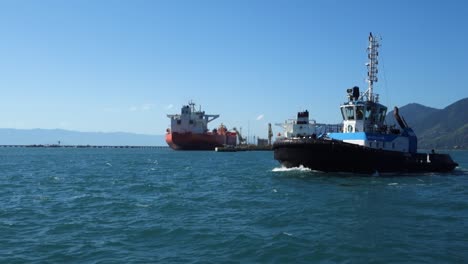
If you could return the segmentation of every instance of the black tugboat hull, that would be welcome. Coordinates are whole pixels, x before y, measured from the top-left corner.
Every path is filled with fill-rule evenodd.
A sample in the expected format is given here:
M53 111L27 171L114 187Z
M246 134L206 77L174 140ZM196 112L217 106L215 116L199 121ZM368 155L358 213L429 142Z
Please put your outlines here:
M363 173L367 174L391 172L449 172L455 169L459 165L453 161L449 155L443 154L408 153L371 148L335 140L321 139L292 139L277 141L273 146L274 154L274 158L279 161L282 165L289 168L303 166L315 170L327 172L342 172Z

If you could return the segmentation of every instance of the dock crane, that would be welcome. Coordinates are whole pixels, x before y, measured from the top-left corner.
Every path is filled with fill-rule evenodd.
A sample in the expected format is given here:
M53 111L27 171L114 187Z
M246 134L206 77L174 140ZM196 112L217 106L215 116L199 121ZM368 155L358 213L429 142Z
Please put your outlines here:
M243 137L242 136L241 132L236 129L238 128L234 127L233 129L236 133L238 138L239 144L240 145L245 145L246 143L246 139ZM239 129L242 130L242 128Z
M272 139L273 135L271 123L268 123L268 145L272 146L271 145L272 143Z

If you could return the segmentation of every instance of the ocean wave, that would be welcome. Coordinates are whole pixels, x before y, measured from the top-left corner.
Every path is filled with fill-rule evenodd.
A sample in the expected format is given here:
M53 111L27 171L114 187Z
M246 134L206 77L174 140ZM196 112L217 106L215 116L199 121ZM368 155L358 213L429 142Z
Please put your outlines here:
M468 203L468 176L466 162L452 173L412 174L392 174L396 177L381 173L379 177L351 173L317 172L304 167L288 168L281 167L271 158L271 152L250 152L228 156L210 152L182 152L148 149L0 149L1 191L0 229L2 227L2 262L10 263L51 262L132 262L225 263L235 262L274 263L359 262L363 259L372 259L376 262L434 262L459 263L468 258L466 250ZM468 152L459 155L467 161ZM20 150L22 155L12 155Z

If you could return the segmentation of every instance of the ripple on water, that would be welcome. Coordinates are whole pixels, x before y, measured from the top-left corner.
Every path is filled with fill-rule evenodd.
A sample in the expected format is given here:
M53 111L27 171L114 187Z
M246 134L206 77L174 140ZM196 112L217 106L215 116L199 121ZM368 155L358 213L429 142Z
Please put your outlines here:
M405 177L401 175L381 175L374 177L360 175L320 173L303 168L281 169L270 152L238 152L234 153L198 152L182 152L148 149L58 149L0 149L0 198L2 202L0 208L0 255L5 262L210 262L308 263L325 262L398 262L462 263L466 260L468 201L468 173L460 168L452 174L428 174ZM462 169L468 165L461 162Z

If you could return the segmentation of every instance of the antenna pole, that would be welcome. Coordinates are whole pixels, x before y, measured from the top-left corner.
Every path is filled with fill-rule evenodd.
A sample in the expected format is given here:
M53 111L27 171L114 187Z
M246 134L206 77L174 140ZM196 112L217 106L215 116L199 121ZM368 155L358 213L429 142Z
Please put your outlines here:
M367 50L368 54L368 58L369 60L367 64L366 64L368 68L368 75L367 80L368 84L367 97L368 101L374 101L373 88L373 84L378 81L377 75L378 71L377 64L378 66L378 48L380 47L379 40L370 33L369 38L369 46Z

